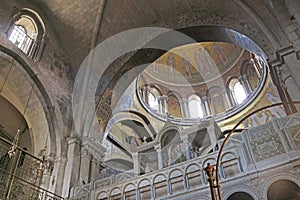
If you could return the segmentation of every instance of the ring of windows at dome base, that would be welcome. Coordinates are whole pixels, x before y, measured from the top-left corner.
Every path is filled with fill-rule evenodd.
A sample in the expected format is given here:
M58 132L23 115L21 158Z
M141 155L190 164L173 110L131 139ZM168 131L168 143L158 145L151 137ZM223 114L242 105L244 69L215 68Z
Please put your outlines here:
M166 82L165 80L161 80L152 75L155 73L160 73L157 67L153 69L153 63L140 75L137 81L138 95L141 103L147 111L157 118L164 121L169 120L182 124L191 124L203 120L207 120L213 116L217 121L235 115L252 102L261 90L265 82L267 74L267 66L264 60L256 55L244 49L241 54L233 61L231 66L221 72L219 77L205 83L186 85L178 85ZM163 63L159 59L164 60L164 55L155 62L155 65ZM149 69L152 69L153 73L149 75ZM222 81L222 84L218 84L218 79Z

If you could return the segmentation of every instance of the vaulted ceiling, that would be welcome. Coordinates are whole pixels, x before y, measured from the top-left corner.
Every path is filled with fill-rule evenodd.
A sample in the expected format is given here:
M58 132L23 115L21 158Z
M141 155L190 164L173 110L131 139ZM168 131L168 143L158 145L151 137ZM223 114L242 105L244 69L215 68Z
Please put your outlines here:
M180 13L187 13L193 10L201 10L205 13L216 13L221 16L230 15L241 16L250 21L252 19L246 16L249 14L240 8L241 2L256 11L258 15L267 22L268 26L276 26L274 19L268 8L272 1L264 2L260 0L245 0L241 1L231 0L215 0L211 1L201 0L121 0L75 0L27 0L42 11L53 28L61 42L62 46L66 53L69 61L76 70L80 65L83 60L94 46L92 40L98 43L113 35L129 29L148 26L168 26L161 22L168 18L171 23L177 24L174 16L180 17ZM101 2L105 2L101 23L97 23L97 17L99 20L99 9ZM210 23L215 24L212 20ZM169 26L174 28L174 25Z

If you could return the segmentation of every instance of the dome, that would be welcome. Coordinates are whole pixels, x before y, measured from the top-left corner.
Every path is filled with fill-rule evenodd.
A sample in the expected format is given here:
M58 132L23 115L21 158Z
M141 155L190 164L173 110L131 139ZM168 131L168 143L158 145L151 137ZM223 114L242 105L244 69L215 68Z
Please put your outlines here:
M266 65L262 58L243 48L227 42L200 42L177 47L167 52L150 65L140 74L137 82L138 94L141 103L149 113L162 120L170 119L175 122L183 124L190 124L200 120L204 120L213 117L217 120L227 118L239 112L244 107L253 101L261 89L266 77Z

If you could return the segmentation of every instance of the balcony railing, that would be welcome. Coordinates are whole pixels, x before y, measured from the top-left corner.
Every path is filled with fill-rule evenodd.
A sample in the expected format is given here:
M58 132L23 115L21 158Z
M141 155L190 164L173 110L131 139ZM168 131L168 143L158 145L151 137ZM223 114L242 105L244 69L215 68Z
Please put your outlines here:
M208 184L204 169L208 162L214 165L217 152L213 152L208 155L196 158L170 166L159 170L135 177L129 173L118 174L110 177L92 182L86 185L75 187L73 188L70 200L95 199L99 200L116 199L161 199L175 197L178 195L197 190L204 190L208 188ZM232 179L244 175L244 170L247 166L246 162L236 156L228 156L223 161L224 167L220 175L224 179ZM231 155L239 155L238 152L244 147L243 144L228 148L224 151Z
M17 148L14 155L10 159L8 152L12 144L4 138L0 137L0 199L23 200L62 200L65 199L48 191L40 187L42 179L43 168L42 164L43 160L32 155L23 149Z
M299 133L300 114L297 113L280 119L273 119L268 123L242 131L242 132L231 136L222 154L219 175L221 182L228 186L237 184L237 180L243 180L247 182L249 178L258 179L258 174L263 173L267 170L272 170L284 172L294 168L295 163L291 164L293 162L299 163L300 144ZM71 200L107 200L120 199L124 200L132 199L136 200L151 199L183 199L184 195L191 196L207 195L209 189L205 169L208 163L215 166L218 150L203 156L197 157L156 171L137 176L130 174L119 174L103 179L97 180L85 185L73 187L71 191ZM222 144L224 140L218 140L218 146Z

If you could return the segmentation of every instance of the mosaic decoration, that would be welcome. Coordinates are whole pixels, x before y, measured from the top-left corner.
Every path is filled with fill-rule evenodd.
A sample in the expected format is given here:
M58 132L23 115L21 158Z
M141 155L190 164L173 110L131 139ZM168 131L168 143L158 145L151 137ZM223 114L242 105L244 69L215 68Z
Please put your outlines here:
M254 127L270 122L271 119L280 118L286 116L283 106L278 106L270 108L269 108L256 113L249 117L245 123L245 127ZM264 106L269 105L276 103L281 102L278 91L275 85L270 81L267 89L262 96L262 98L255 105L256 108L260 108Z
M183 47L176 48L171 51L166 53L152 64L151 66L145 70L145 73L155 79L161 80L178 85L195 84L199 84L203 82L216 77L231 68L242 52L242 49L236 46L229 43L217 42L201 42L203 43L192 44L181 46Z

